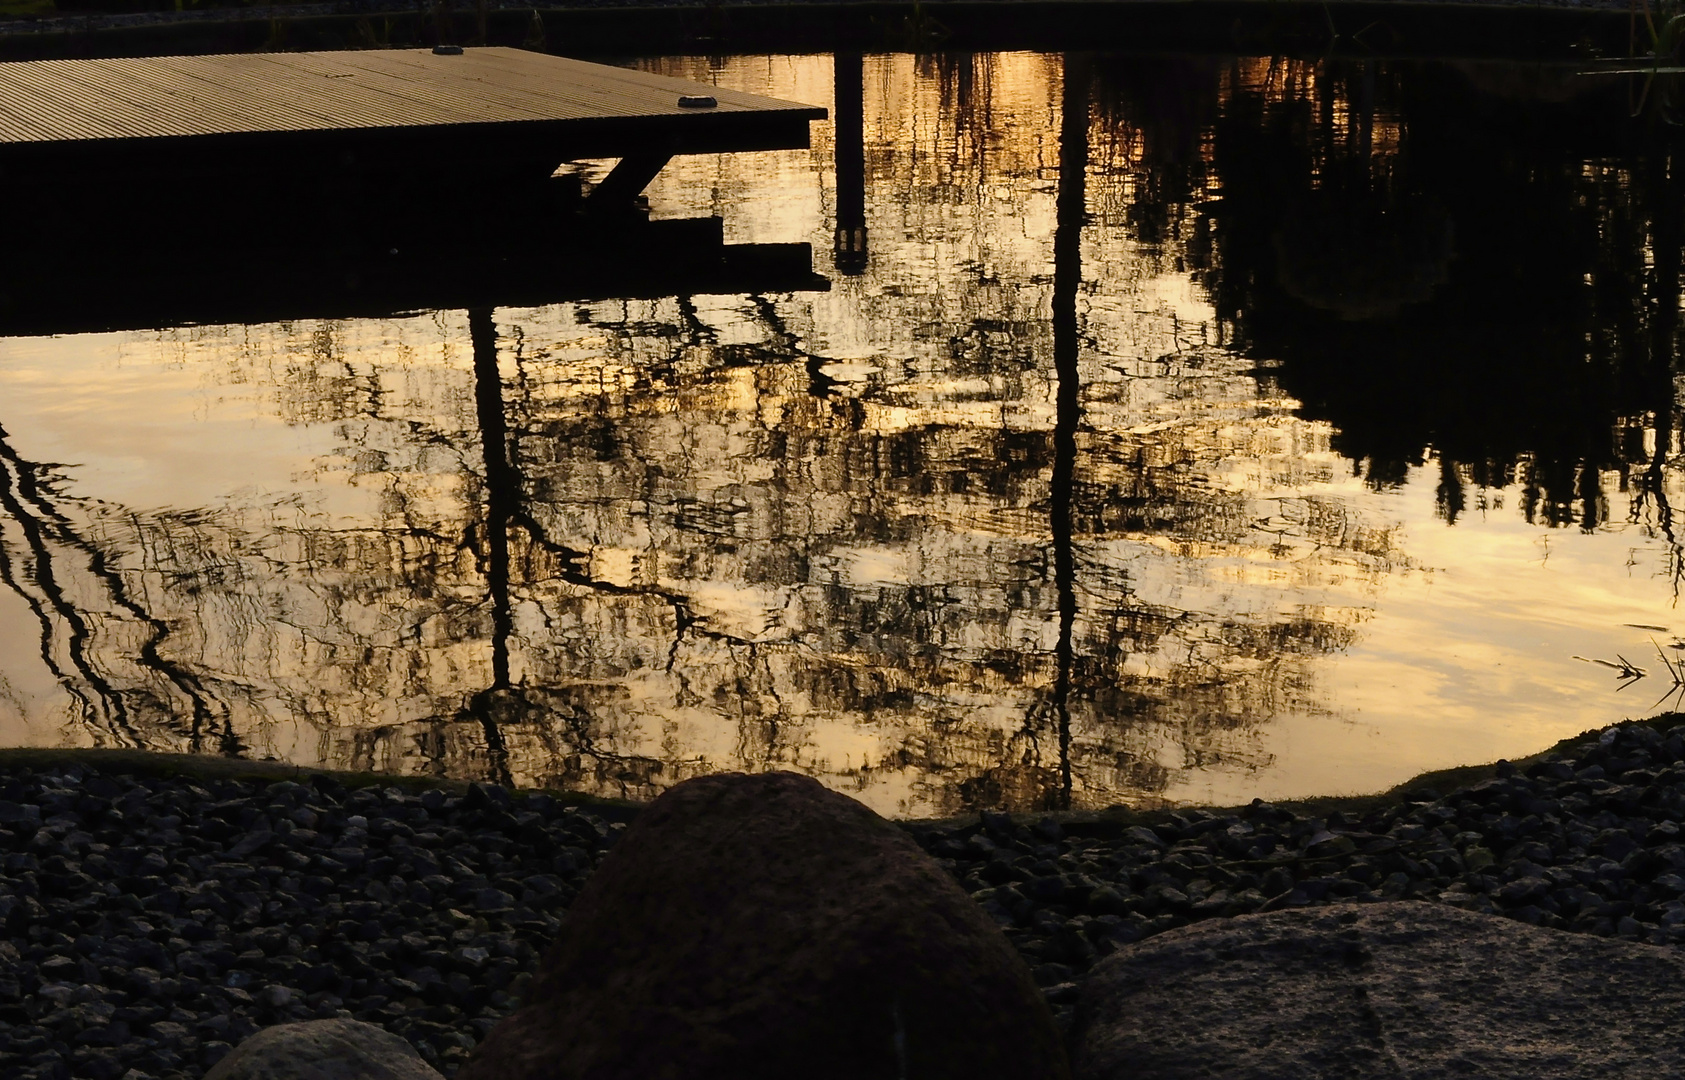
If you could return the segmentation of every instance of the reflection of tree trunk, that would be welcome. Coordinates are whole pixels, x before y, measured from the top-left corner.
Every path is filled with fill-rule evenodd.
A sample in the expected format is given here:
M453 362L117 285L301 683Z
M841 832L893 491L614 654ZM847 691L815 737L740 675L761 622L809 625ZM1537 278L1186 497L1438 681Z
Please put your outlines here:
M1675 346L1679 317L1681 274L1681 249L1685 242L1685 233L1681 227L1679 201L1685 195L1671 155L1664 155L1650 165L1653 269L1651 278L1650 323L1651 344L1645 376L1652 405L1655 445L1642 485L1654 501L1658 525L1674 553L1673 577L1676 597L1685 570L1673 526L1672 512L1666 491L1664 470L1673 437Z
M509 589L509 527L519 508L520 479L509 459L507 427L497 353L497 336L491 308L476 308L469 312L475 374L476 405L481 434L486 493L485 531L488 597L492 608L492 686L478 695L483 707L476 709L485 731L487 750L494 777L506 785L510 783L507 751L495 717L485 705L511 686L509 667L509 638L513 627Z
M859 274L865 269L868 259L864 188L863 61L860 53L840 52L834 55L834 114L837 217L834 245L834 258L837 271L846 274Z
M1372 169L1373 129L1377 76L1374 61L1357 61L1357 90L1353 104L1353 122L1356 128L1355 136L1354 157L1371 182L1375 179Z
M1065 55L1054 249L1055 266L1052 311L1057 390L1050 509L1059 622L1053 702L1059 728L1060 764L1060 808L1069 808L1071 796L1070 723L1068 704L1071 679L1074 623L1076 614L1072 500L1076 453L1076 431L1080 414L1076 299L1081 281L1081 242L1085 213L1085 176L1088 158L1089 90L1089 60L1085 55Z

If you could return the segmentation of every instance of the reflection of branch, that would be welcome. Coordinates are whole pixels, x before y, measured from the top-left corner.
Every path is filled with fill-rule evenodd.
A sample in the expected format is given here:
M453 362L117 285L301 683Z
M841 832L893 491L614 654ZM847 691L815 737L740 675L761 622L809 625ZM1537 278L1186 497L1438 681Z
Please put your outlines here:
M713 344L717 342L717 332L701 321L692 298L688 296L679 296L676 300L681 319L689 335L689 340L696 344Z
M1652 637L1652 643L1672 682L1670 689L1665 693L1651 706L1652 710L1673 696L1685 701L1685 660L1671 661ZM1676 701L1675 708L1680 704Z
M52 644L54 627L52 617L38 597L23 587L14 571L11 557L3 541L0 541L0 580L22 598L40 623L39 648L46 667L59 682L81 705L80 711L85 722L94 723L94 704L61 667L53 654ZM28 526L13 509L13 502L10 498L10 475L6 473L0 499L28 533ZM31 547L39 551L32 540Z
M135 739L124 698L105 676L95 671L87 652L91 631L87 618L74 605L56 580L50 543L81 551L91 575L103 583L112 602L148 629L136 656L138 664L163 676L192 703L193 722L190 734L195 752L206 725L212 718L209 697L196 674L162 656L158 648L171 631L167 623L153 616L130 597L125 581L110 567L103 549L77 535L69 519L55 507L35 478L42 467L23 460L9 444L5 430L0 427L0 457L10 468L0 470L0 503L19 525L33 554L33 581L55 613L69 628L68 646L72 665L93 689L114 723ZM88 697L65 681L65 674L50 657L52 628L45 608L25 592L8 564L4 574L6 584L23 596L43 625L43 656L49 668L82 704L86 716L91 706ZM224 752L237 753L240 745L226 724L221 735Z
M839 382L825 373L823 369L830 360L801 348L796 333L790 330L777 310L768 298L757 294L749 298L759 316L765 323L788 355L802 359L809 379L809 395L816 398L829 398L834 392Z
M1634 665L1623 656L1617 653L1617 662L1610 661L1598 658L1589 658L1575 654L1570 658L1610 668L1618 672L1618 679L1624 683L1644 678L1648 674L1645 670Z
M1672 601L1677 605L1681 595L1681 587L1685 580L1685 547L1674 533L1674 515L1666 492L1664 468L1666 443L1672 434L1657 430L1657 449L1649 465L1640 476L1639 490L1632 504L1629 518L1635 525L1647 502L1653 502L1656 510L1656 523L1667 544Z
M56 617L69 627L68 651L71 664L92 689L111 722L121 729L131 745L139 743L122 700L104 676L94 670L85 652L90 633L87 619L76 609L57 582L48 541L62 539L50 522L57 514L50 510L37 518L24 503L29 500L26 478L30 469L4 441L6 434L0 429L0 455L12 468L0 470L0 504L21 528L34 560L29 575ZM84 718L93 721L90 699L71 685L51 657L54 628L45 608L23 590L18 588L42 622L41 646L44 661L83 704ZM17 579L8 571L6 583L18 589Z

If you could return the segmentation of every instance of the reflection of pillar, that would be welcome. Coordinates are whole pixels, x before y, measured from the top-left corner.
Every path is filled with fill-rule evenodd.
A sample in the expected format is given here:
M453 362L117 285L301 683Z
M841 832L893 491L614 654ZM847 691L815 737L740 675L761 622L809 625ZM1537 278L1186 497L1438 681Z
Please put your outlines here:
M834 244L834 258L837 271L846 274L859 274L865 269L868 259L865 195L863 100L863 59L860 53L840 52L834 55L834 114L837 217Z
M495 718L485 706L497 692L510 688L508 641L513 627L509 590L509 528L519 500L519 478L508 456L508 440L497 354L497 336L491 308L470 309L469 315L475 377L475 395L481 435L486 494L485 527L488 595L492 608L492 687L476 695L477 711L483 725L493 778L506 785L510 782L506 748Z
M1076 611L1073 523L1073 497L1076 450L1075 436L1080 416L1076 298L1081 283L1081 239L1085 216L1085 176L1088 160L1089 95L1089 58L1080 54L1066 54L1064 61L1054 259L1052 314L1057 385L1050 512L1059 621L1053 701L1059 729L1061 788L1061 808L1068 808L1072 791L1069 700L1073 654L1072 641Z

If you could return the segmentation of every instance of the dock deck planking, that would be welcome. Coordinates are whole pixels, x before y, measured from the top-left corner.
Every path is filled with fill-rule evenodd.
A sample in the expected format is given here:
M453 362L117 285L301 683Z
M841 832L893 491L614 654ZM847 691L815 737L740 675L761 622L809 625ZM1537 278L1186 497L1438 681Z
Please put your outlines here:
M809 145L808 123L826 116L824 109L632 70L508 48L471 48L452 55L421 49L0 62L0 191L81 201L104 192L167 193L193 178L222 178L288 195L331 186L342 196L360 183L371 197L402 188L445 190L542 179L567 159L620 158L622 164L598 190L594 207L625 206L672 155L803 148ZM712 108L681 107L681 96L713 97Z
M280 134L395 127L431 127L484 123L562 125L627 119L670 132L729 118L742 123L821 119L825 110L656 75L507 48L474 48L457 55L438 55L426 50L162 57L0 63L0 143L38 143L247 134ZM706 110L679 107L678 96L700 92L713 96L719 104Z

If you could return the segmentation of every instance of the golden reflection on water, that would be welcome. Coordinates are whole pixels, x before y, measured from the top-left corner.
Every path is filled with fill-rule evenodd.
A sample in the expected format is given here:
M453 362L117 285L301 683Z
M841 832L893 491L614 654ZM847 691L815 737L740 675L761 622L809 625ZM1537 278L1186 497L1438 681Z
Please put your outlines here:
M1462 75L1272 61L1084 60L1069 86L1058 55L754 57L650 60L652 70L831 107L839 72L858 63L862 126L852 150L826 122L807 151L676 159L648 192L656 216L721 215L732 242L810 241L823 259L849 202L833 162L861 155L869 260L821 294L703 297L0 341L0 690L11 744L143 745L376 769L548 782L641 798L701 771L795 767L896 815L1160 800L1231 801L1383 787L1424 768L1526 753L1592 725L1646 712L1655 678L1617 695L1609 672L1572 657L1646 654L1651 623L1681 631L1670 506L1680 498L1671 345L1677 333L1677 236L1648 216L1667 184L1622 163L1511 163L1483 186L1448 181L1468 138L1439 100ZM1521 251L1489 213L1520 171L1533 180L1507 228L1552 236L1552 252ZM1064 108L1087 98L1085 187L1060 182L1073 148ZM1456 275L1519 258L1522 286L1475 296ZM1068 349L1077 393L1061 402L1060 349ZM1059 297L1072 296L1075 336L1060 338Z

